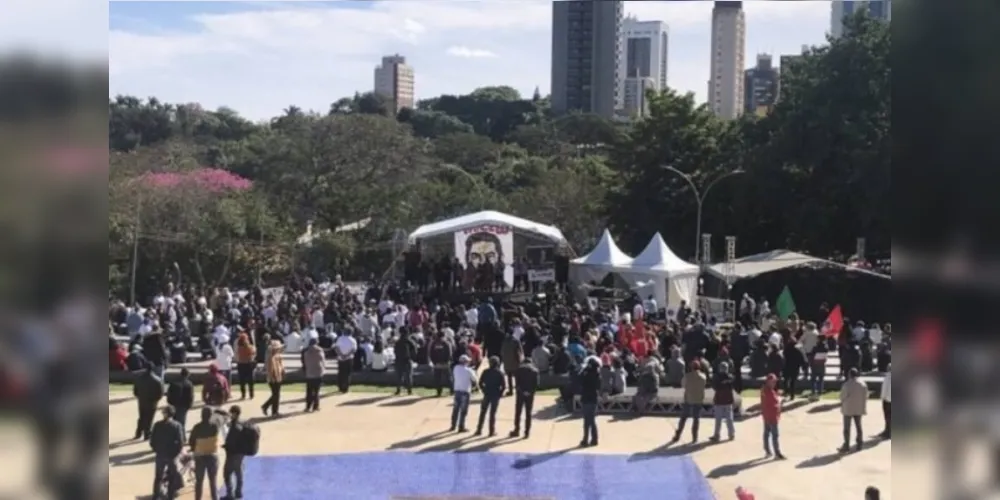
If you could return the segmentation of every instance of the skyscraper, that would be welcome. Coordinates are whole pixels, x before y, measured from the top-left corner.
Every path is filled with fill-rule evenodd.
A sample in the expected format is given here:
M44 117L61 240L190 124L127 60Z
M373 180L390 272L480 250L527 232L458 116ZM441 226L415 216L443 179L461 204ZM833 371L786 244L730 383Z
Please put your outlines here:
M622 73L625 78L653 78L657 91L667 87L668 46L669 38L667 25L660 21L641 21L632 16L624 20L624 53Z
M843 35L844 27L844 19L852 15L856 12L862 9L866 9L871 17L887 21L891 21L891 0L847 0L843 1L833 1L831 4L831 26L830 33L834 38L838 38Z
M574 0L553 2L551 105L554 112L558 114L574 111L593 113L612 119L623 106L621 64L623 50L622 25L624 14L623 1L603 1Z
M763 116L770 112L777 101L779 89L779 74L773 63L772 55L766 54L758 54L756 66L746 70L744 78L745 86L745 112Z
M630 118L636 118L644 116L648 113L648 104L646 96L646 91L658 89L658 84L655 79L648 77L629 77L624 79L623 93L624 99L624 115Z
M712 14L711 72L708 84L708 103L715 114L725 119L736 119L744 110L745 27L745 17L741 1L715 1Z
M414 89L415 80L413 68L406 64L406 60L402 55L384 56L380 65L374 70L374 92L392 101L396 111L406 108L413 108L415 96Z

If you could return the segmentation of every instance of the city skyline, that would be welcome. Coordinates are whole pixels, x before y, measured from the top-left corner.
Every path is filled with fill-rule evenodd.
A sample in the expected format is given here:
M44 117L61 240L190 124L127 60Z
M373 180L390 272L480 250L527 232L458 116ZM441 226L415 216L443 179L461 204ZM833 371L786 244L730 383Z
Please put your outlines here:
M169 102L198 102L208 108L227 106L256 121L277 115L290 105L324 112L338 98L372 90L372 69L384 56L399 53L416 72L416 100L444 94L465 94L481 86L504 85L515 88L528 98L537 86L546 93L551 87L552 2L533 0L519 2L366 2L252 3L242 2L112 3L109 8L109 93L154 96ZM670 43L667 80L671 87L683 92L693 92L699 102L706 102L706 81L710 76L710 42L712 2L625 2L625 14L643 21L662 21L669 27ZM799 53L802 45L822 45L830 25L831 2L745 2L748 60L761 51L779 56Z

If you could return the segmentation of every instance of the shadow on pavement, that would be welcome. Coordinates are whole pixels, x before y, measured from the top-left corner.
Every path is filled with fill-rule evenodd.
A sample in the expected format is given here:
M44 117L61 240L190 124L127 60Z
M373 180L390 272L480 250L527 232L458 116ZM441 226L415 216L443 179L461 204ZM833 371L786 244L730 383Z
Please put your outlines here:
M737 475L742 472L765 464L770 462L770 460L763 458L758 458L747 461L733 464L721 465L705 475L710 479L716 479L724 477L729 477Z

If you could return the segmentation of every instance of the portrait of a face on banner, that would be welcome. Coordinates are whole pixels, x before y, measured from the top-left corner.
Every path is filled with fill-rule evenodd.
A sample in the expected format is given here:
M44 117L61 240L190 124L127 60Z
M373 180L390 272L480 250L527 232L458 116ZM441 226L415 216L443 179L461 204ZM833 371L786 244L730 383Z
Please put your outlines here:
M455 256L467 269L470 265L477 267L484 263L489 262L495 265L502 261L505 267L504 279L508 287L512 287L514 275L513 262L513 230L510 226L496 225L483 225L455 232Z

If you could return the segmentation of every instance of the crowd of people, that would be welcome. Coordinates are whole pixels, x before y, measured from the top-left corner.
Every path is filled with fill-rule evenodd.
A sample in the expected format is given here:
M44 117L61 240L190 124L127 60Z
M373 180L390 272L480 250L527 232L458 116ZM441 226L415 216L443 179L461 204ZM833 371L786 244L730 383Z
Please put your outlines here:
M749 365L750 376L767 378L760 396L767 456L783 457L778 438L781 402L801 396L803 379L808 397L818 398L825 392L826 364L831 350L840 353L844 423L843 451L850 451L852 425L861 439L861 417L867 410L868 391L858 374L875 370L888 373L891 362L891 327L857 323L831 333L822 309L812 321L793 315L782 320L770 311L767 302L743 298L737 322L725 323L683 304L671 312L658 307L654 298L633 296L623 302L601 306L583 305L559 293L540 294L521 304L495 303L491 298L444 301L422 292L419 285L371 282L362 288L349 287L338 278L322 285L305 276L291 281L278 291L258 287L242 294L223 288L201 290L191 285L180 291L170 284L146 305L111 302L110 369L136 372L135 392L140 410L135 437L149 439L158 456L178 455L177 428L184 435L187 412L195 405L188 375L164 390L162 380L167 366L184 362L190 353L215 360L201 398L212 409L227 404L238 385L241 400L255 399L255 375L262 369L271 393L260 409L266 415L279 416L285 352L300 356L306 387L306 411L318 411L327 359L336 359L338 390L349 393L354 370L391 371L396 375L396 394L412 393L414 366L423 365L430 368L438 396L448 391L454 399L451 430L463 433L473 390L483 394L476 432L496 435L496 410L504 395L514 396L517 422L510 436L530 437L534 397L541 373L567 377L559 399L569 407L579 398L584 426L581 447L598 445L597 402L635 387L634 408L642 412L664 386L683 388L685 405L675 438L679 440L690 420L693 439L698 439L700 413L708 387L714 390L715 430L710 439L734 438L733 414L735 396L743 391L743 365ZM216 453L211 445L192 446L196 473L214 482L216 464L199 456ZM167 424L152 424L159 401L165 394L169 405L169 439L156 437ZM241 452L234 452L234 460L223 467L230 495L240 499L241 487L229 488L229 477L241 478ZM888 374L883 399L886 416L885 438L890 436ZM157 460L157 480L174 469ZM237 425L240 409L236 407L230 430ZM231 443L223 438L228 453Z

